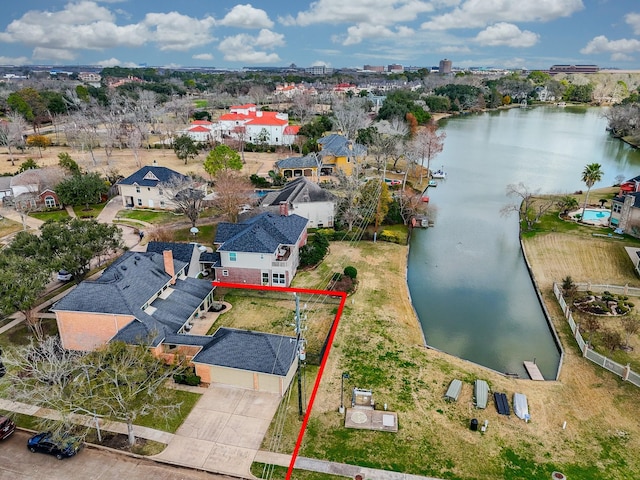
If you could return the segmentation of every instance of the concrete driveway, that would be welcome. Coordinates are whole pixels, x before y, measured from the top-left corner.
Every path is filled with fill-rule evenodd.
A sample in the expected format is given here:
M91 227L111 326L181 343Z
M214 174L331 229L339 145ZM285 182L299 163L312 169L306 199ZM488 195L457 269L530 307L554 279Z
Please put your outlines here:
M255 478L250 472L250 467L258 451L269 426L276 412L281 399L278 395L214 384L205 391L195 407L178 430L165 450L153 458L169 463L245 478Z

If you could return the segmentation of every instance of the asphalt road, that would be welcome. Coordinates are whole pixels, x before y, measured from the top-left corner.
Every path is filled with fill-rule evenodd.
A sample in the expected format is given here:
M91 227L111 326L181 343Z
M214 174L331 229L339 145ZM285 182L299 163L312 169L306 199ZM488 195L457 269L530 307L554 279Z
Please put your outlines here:
M104 480L109 479L148 480L154 478L166 480L229 480L231 477L192 470L154 462L150 460L133 458L125 455L97 449L85 446L76 456L68 459L58 460L53 456L39 453L31 453L27 448L26 444L30 434L16 430L13 435L0 443L0 480L25 480L29 479L64 480Z

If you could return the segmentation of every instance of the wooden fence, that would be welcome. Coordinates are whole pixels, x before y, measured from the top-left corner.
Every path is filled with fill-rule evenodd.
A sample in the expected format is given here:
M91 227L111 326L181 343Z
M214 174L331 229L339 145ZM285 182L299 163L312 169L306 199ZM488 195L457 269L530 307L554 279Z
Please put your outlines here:
M579 326L573 319L570 308L567 304L562 294L562 290L558 284L554 283L553 288L554 293L558 301L569 324L574 337L584 357L621 377L624 381L629 381L640 388L640 374L631 370L629 364L623 365L613 361L607 357L594 351L583 338L580 331ZM626 286L583 284L576 284L578 291L587 291L602 292L606 291L617 294L640 297L640 289Z

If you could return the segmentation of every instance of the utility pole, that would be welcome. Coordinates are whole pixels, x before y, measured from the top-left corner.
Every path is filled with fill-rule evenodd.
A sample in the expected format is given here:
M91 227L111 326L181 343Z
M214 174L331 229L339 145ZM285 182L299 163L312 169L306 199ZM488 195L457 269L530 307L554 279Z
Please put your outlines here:
M303 345L301 319L299 298L298 294L294 294L296 306L295 311L296 349L296 351L298 366L298 374L297 378L298 386L298 399L299 415L301 419L304 414L303 410L302 393L302 369L303 365L302 361L303 351L302 353Z

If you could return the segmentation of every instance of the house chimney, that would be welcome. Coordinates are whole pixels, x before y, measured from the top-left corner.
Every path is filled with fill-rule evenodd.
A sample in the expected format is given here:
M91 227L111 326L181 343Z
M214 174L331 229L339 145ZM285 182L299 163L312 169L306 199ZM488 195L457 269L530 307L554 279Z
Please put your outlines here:
M281 216L287 216L289 215L288 206L288 202L286 201L281 201L279 204L279 212Z
M175 284L175 272L172 251L170 250L164 250L163 252L164 268L166 273L171 276L170 284L173 285Z

